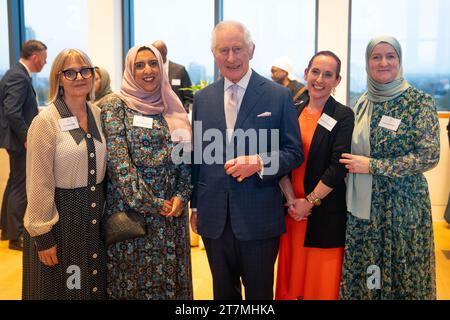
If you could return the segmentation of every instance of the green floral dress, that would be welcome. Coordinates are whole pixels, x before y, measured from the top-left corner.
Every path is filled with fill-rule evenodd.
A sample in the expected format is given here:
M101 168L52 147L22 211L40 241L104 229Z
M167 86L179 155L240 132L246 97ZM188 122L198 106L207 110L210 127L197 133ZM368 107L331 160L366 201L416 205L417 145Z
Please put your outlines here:
M102 102L101 111L102 124L107 144L107 181L106 214L132 209L146 215L148 234L144 237L118 242L109 246L107 252L107 291L109 299L170 300L188 300L193 298L188 217L186 211L179 217L164 217L160 215L164 200L169 200L176 195L187 205L191 194L190 169L188 165L182 164L177 165L172 162L171 155L174 145L170 138L170 133L167 123L162 115L146 116L154 119L151 129L133 126L134 116L143 116L138 112L130 109L115 95L111 95Z
M439 158L439 127L438 118L433 99L428 95L410 86L401 96L386 103L375 104L372 116L370 138L371 152L370 171L373 176L373 187L370 220L361 220L349 214L347 225L345 254L340 292L341 299L436 299L434 246L430 200L427 182L423 173L437 165ZM383 115L402 120L397 131L391 131L378 126Z

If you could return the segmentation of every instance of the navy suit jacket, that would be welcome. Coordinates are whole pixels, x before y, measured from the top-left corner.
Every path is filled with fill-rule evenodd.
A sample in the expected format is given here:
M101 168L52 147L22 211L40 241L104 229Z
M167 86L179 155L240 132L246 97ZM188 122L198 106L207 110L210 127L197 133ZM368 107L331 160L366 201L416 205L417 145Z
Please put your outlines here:
M35 92L32 85L32 81L26 69L21 63L17 62L4 76L0 82L0 148L5 148L12 151L19 151L24 149L24 144L26 140L28 129L33 119L38 113L38 109Z
M227 146L234 152L234 156L226 156L226 125L224 107L224 78L195 94L193 107L194 157L192 180L194 187L191 203L191 208L197 208L198 216L197 227L200 234L205 237L215 239L220 237L224 229L228 210L234 235L240 240L260 240L276 237L285 232L284 215L282 196L278 183L279 179L301 164L303 160L303 153L295 109L289 89L283 87L259 75L253 71L240 108L234 129L256 129L257 145L256 150L252 150L247 142L238 154L237 142ZM257 153L264 159L265 173L262 180L257 173L240 183L234 178L226 174L224 167L225 161L243 155L253 155ZM208 146L212 143L202 135L209 129L211 133L220 133L219 143L224 149L212 151ZM210 154L221 160L220 163L209 164L203 160L199 163L199 155ZM279 139L275 139L279 144L271 143L271 133L278 131ZM275 163L274 158L279 160L276 172L270 172L269 167ZM264 142L264 133L258 129L267 129L267 143ZM266 113L271 115L265 117L257 116ZM265 161L272 156L271 163ZM200 121L201 131L198 127Z
M178 89L191 87L192 84L189 75L186 70L184 66L173 62L169 60L169 71L168 75L169 79L172 89L177 95L181 101L187 112L189 112L189 106L193 101L193 95L192 91L183 91ZM173 83L173 80L179 80L179 85Z

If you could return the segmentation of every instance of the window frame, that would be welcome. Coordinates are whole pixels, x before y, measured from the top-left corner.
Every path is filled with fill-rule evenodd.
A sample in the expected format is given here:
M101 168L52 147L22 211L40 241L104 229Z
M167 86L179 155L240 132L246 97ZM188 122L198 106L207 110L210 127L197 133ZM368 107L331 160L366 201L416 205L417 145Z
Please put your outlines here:
M347 91L347 105L351 107L354 107L350 105L351 89L351 84L350 80L351 74L352 42L352 31L353 23L352 25L353 17L353 0L349 0L349 14L348 43L348 63L347 84L348 82ZM439 118L450 118L450 110L437 110L437 111ZM431 95L433 94L427 92L420 88L417 89L421 90L430 95L435 99L434 95ZM438 107L437 102L435 102L436 104L436 110Z
M24 0L7 0L8 21L9 47L10 57L9 55L10 66L14 65L20 56L20 50L21 46L25 41L26 31L25 33L24 8Z
M135 33L134 24L134 0L123 0L123 44L124 60L129 49L134 46L134 31ZM214 26L223 21L224 5L224 0L214 0ZM316 53L318 49L318 22L319 0L315 0L315 32L315 36L314 53ZM216 63L214 61L214 79L217 79L219 75L219 70Z

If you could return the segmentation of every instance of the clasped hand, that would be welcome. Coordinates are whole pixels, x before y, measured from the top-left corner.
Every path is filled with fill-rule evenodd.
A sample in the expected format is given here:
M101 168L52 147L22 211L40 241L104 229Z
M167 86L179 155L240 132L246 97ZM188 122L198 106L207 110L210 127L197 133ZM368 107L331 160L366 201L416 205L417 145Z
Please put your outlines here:
M178 196L174 196L170 201L166 200L164 200L163 207L162 211L159 213L163 216L168 217L179 217L182 213L184 203L181 200Z
M370 158L364 156L354 155L346 153L343 153L340 160L338 161L342 164L345 164L346 169L348 169L350 173L369 174L370 172Z
M311 210L312 210L313 205L310 203L304 198L297 198L286 203L285 206L288 207L288 212L291 217L297 222L302 220L309 216L312 212Z
M46 250L44 250L38 251L38 257L41 262L45 265L49 267L56 266L59 262L57 256L57 247L56 245Z
M226 162L224 167L226 171L226 174L236 178L241 181L246 178L251 176L257 172L261 171L262 165L260 159L256 154L251 156L243 156L232 159Z

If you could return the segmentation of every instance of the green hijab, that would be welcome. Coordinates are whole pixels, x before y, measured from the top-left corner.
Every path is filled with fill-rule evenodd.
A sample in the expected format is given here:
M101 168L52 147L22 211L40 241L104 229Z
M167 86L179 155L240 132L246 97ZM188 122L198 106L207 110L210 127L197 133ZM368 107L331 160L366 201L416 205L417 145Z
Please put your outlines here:
M366 62L367 84L368 89L358 100L354 108L355 116L355 125L352 140L352 154L370 157L370 127L373 108L376 103L383 103L395 99L411 86L403 77L402 56L402 52L400 44L397 39L390 36L381 36L372 39L367 46L366 51ZM347 201L348 211L353 215L361 219L370 219L372 187L372 174L350 174L347 185ZM385 84L378 83L371 77L369 69L369 60L373 50L379 43L386 43L392 46L396 51L399 58L400 66L397 76L392 82Z

